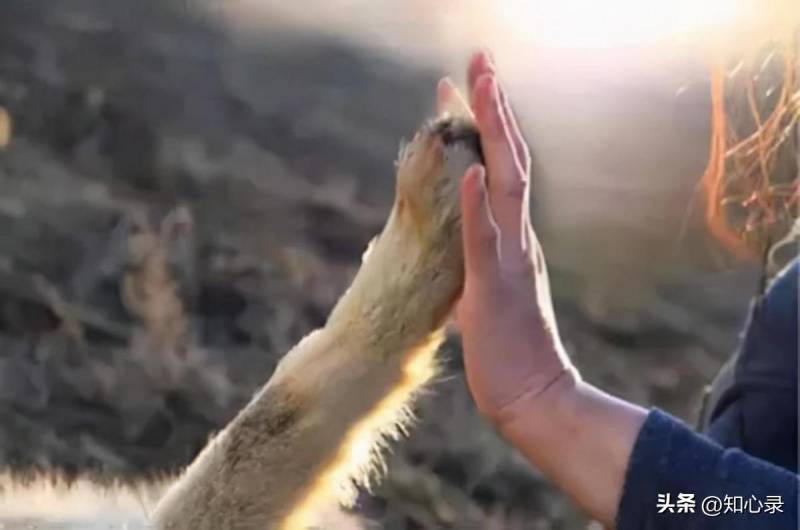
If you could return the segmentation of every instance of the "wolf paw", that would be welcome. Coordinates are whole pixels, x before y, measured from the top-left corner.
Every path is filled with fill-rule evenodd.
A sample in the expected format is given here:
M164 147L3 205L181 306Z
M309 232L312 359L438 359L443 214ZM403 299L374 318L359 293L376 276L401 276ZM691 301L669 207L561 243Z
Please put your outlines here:
M468 118L444 116L432 121L419 130L411 142L402 148L397 165L397 183L394 215L399 218L402 229L412 229L422 244L448 245L454 237L458 238L458 228L460 224L458 193L461 178L470 165L481 161L482 157L478 133L472 121Z

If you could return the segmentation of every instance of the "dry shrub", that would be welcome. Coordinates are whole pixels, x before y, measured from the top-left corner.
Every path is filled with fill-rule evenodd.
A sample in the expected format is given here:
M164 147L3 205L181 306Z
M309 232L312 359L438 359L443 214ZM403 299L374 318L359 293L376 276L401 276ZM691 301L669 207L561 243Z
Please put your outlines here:
M706 222L712 234L739 257L764 259L771 246L789 232L797 216L800 191L798 184L798 121L800 117L800 86L798 82L798 57L800 9L793 1L778 0L763 8L737 33L738 43L716 42L711 76L712 126L709 161L702 179L705 192Z

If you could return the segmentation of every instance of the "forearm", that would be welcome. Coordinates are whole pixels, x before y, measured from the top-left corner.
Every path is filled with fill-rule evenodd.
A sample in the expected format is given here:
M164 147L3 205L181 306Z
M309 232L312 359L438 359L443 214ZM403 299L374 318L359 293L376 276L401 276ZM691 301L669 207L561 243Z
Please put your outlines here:
M579 380L561 347L553 309L544 257L529 220L530 157L507 98L496 78L494 64L486 53L475 54L468 69L470 98L480 133L487 171L467 172L462 183L462 200L465 272L464 288L456 317L461 331L467 380L477 406L513 445L588 512L607 526L620 525L620 529L690 528L684 525L690 518L655 518L656 496L662 491L687 494L694 487L710 496L728 491L755 492L753 484L761 484L760 494L789 496L796 511L798 477L737 452L730 453L677 422L610 396ZM734 528L752 528L721 517L694 524L691 528ZM767 520L770 528L789 528L792 515L786 514ZM452 84L443 81L439 87L441 99L452 98ZM769 493L765 485L776 488L776 493Z
M335 338L323 329L315 331L289 352L271 379L218 435L204 449L160 501L153 516L154 527L160 530L208 529L221 528L234 524L239 528L277 528L310 487L324 465L334 455L347 427L337 422L320 422L318 412L320 400L311 390L320 375L307 371L310 361L336 353L331 349ZM326 427L338 432L320 433ZM326 443L312 443L319 439Z
M372 335L364 330L329 325L313 333L287 354L268 383L197 458L161 502L154 518L158 528L168 530L225 528L234 523L240 528L309 528L315 525L320 508L353 501L357 492L352 482L364 480L375 467L373 447L385 435L394 435L407 418L404 408L414 393L432 373L433 356L443 335L435 330L409 351L376 349L366 337ZM407 369L408 363L414 363L413 373ZM245 511L237 509L240 505L248 507Z
M622 493L627 467L634 444L647 415L644 409L613 397L582 381L569 369L545 390L537 395L525 395L502 411L495 420L498 430L551 480L596 519L607 525L613 525Z
M171 530L232 528L243 529L259 528L306 529L319 524L318 509L336 501L352 503L357 492L354 482L365 481L377 466L376 456L385 438L397 436L409 418L408 403L434 373L433 356L442 339L445 320L463 284L463 267L456 197L457 177L479 158L478 149L465 142L475 134L469 122L447 118L435 122L418 133L401 154L398 164L397 199L388 222L349 288L337 304L324 327L307 337L282 359L266 386L203 452L160 504L155 517L158 527Z

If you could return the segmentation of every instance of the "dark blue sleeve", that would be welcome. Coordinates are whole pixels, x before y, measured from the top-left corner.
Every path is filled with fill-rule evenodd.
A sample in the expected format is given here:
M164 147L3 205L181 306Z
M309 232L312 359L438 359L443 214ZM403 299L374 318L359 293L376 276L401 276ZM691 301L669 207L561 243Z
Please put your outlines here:
M798 472L798 277L800 270L796 260L775 278L766 294L754 302L739 351L736 356L731 379L713 408L707 432L708 436L724 447L739 447L748 454L771 462L791 471Z
M726 449L692 430L676 419L658 410L653 410L649 415L636 441L629 464L617 519L617 530L741 530L798 529L798 475L774 465L747 455L738 449ZM685 508L688 502L682 503L683 508L677 507L681 494L692 494L695 501L693 514ZM712 498L719 499L721 513L715 516L703 514L703 506L707 501L707 510L717 503ZM658 495L668 495L672 508L659 513L659 499L663 507L665 498ZM772 510L778 503L780 498L780 511ZM724 513L727 498L728 513Z

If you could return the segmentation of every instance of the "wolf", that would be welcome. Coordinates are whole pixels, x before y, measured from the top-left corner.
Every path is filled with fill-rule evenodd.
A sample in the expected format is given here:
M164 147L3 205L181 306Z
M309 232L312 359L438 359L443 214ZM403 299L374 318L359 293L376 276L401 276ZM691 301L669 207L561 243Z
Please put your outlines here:
M458 194L461 177L472 164L482 162L479 136L463 99L454 98L450 109L421 127L411 141L401 147L396 166L396 191L392 209L381 233L370 243L357 274L321 328L310 333L283 357L271 377L225 428L214 436L183 473L168 484L153 484L141 497L158 498L152 511L140 505L142 513L124 521L130 529L140 525L165 530L301 530L325 527L325 509L333 504L352 504L359 484L368 486L382 467L381 453L386 444L402 435L410 425L412 400L436 372L435 354L442 341L448 317L462 289L464 275ZM106 500L90 501L85 509L96 512L112 498L123 511L136 510L136 495L119 491L105 493ZM91 485L82 483L84 499L94 496ZM23 500L25 493L6 488L5 494Z

